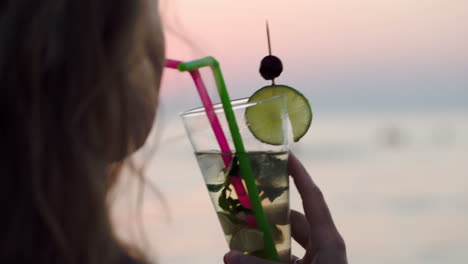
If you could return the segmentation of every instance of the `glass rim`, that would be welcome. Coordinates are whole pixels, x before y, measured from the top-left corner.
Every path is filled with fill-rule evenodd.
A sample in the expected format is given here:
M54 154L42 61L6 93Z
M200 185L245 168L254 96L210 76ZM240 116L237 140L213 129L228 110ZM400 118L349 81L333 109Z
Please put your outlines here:
M231 101L233 111L234 110L246 108L266 102L273 100L275 100L283 97L279 95L276 95L271 97L257 101L253 102L248 102L249 97L247 97L236 99ZM201 114L202 115L206 114L206 110L203 105L199 107L193 108L183 112L178 115L183 118L186 117L197 116ZM215 113L219 113L224 112L223 104L221 103L216 103L218 104L213 104L214 111Z

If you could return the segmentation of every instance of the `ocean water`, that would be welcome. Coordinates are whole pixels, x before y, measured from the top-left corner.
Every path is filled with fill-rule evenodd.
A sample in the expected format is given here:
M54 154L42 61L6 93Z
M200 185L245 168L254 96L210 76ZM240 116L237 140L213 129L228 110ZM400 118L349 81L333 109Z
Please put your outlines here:
M323 191L336 223L347 244L349 263L463 264L468 262L468 112L448 111L435 113L410 111L381 113L364 112L360 113L331 113L316 115L310 131L299 143L292 145L292 149L305 165L313 178ZM145 245L145 253L160 263L222 263L222 258L228 249L205 187L189 142L185 135L181 121L176 118L170 118L159 123L148 147L138 153L139 158L146 157L146 174L151 183L144 188L144 198L139 208L135 208L138 186L129 173L115 191L114 220L119 234L126 239ZM296 190L292 186L291 197L292 208L299 209L301 202ZM293 244L293 253L300 257L304 252L297 244Z

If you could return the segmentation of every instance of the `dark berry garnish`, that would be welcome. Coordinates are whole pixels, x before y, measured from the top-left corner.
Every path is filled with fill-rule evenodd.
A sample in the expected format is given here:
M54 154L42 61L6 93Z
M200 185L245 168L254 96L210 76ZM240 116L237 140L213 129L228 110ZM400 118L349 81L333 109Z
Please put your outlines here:
M281 60L277 57L272 55L268 55L262 59L259 71L262 76L265 80L272 80L279 76L283 70L283 66Z

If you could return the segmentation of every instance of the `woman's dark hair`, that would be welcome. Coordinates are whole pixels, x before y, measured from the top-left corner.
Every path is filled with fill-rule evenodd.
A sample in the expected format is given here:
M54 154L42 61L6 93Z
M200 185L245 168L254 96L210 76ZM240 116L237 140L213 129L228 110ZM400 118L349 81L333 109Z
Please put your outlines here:
M2 204L0 222L0 263L121 263L129 254L118 241L113 232L106 197L118 171L108 169L110 164L121 161L144 143L154 118L163 57L159 23L150 23L151 16L147 13L147 3L139 0L5 0L0 2L0 198Z

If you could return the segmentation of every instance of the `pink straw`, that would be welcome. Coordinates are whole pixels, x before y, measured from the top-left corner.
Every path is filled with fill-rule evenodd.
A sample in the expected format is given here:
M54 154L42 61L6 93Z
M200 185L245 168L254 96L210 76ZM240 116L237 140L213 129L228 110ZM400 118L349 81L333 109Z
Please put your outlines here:
M189 72L193 79L209 120L214 133L220 147L222 153L232 153L227 140L220 123L215 113L212 102L200 74L199 70L194 70ZM250 200L240 177L231 176L230 178L241 205L247 209L252 210L252 206ZM247 213L246 218L248 226L253 228L257 227L255 216ZM177 69L181 61L167 59L165 67ZM222 156L226 169L228 169L232 161L232 156L228 155L222 155Z

